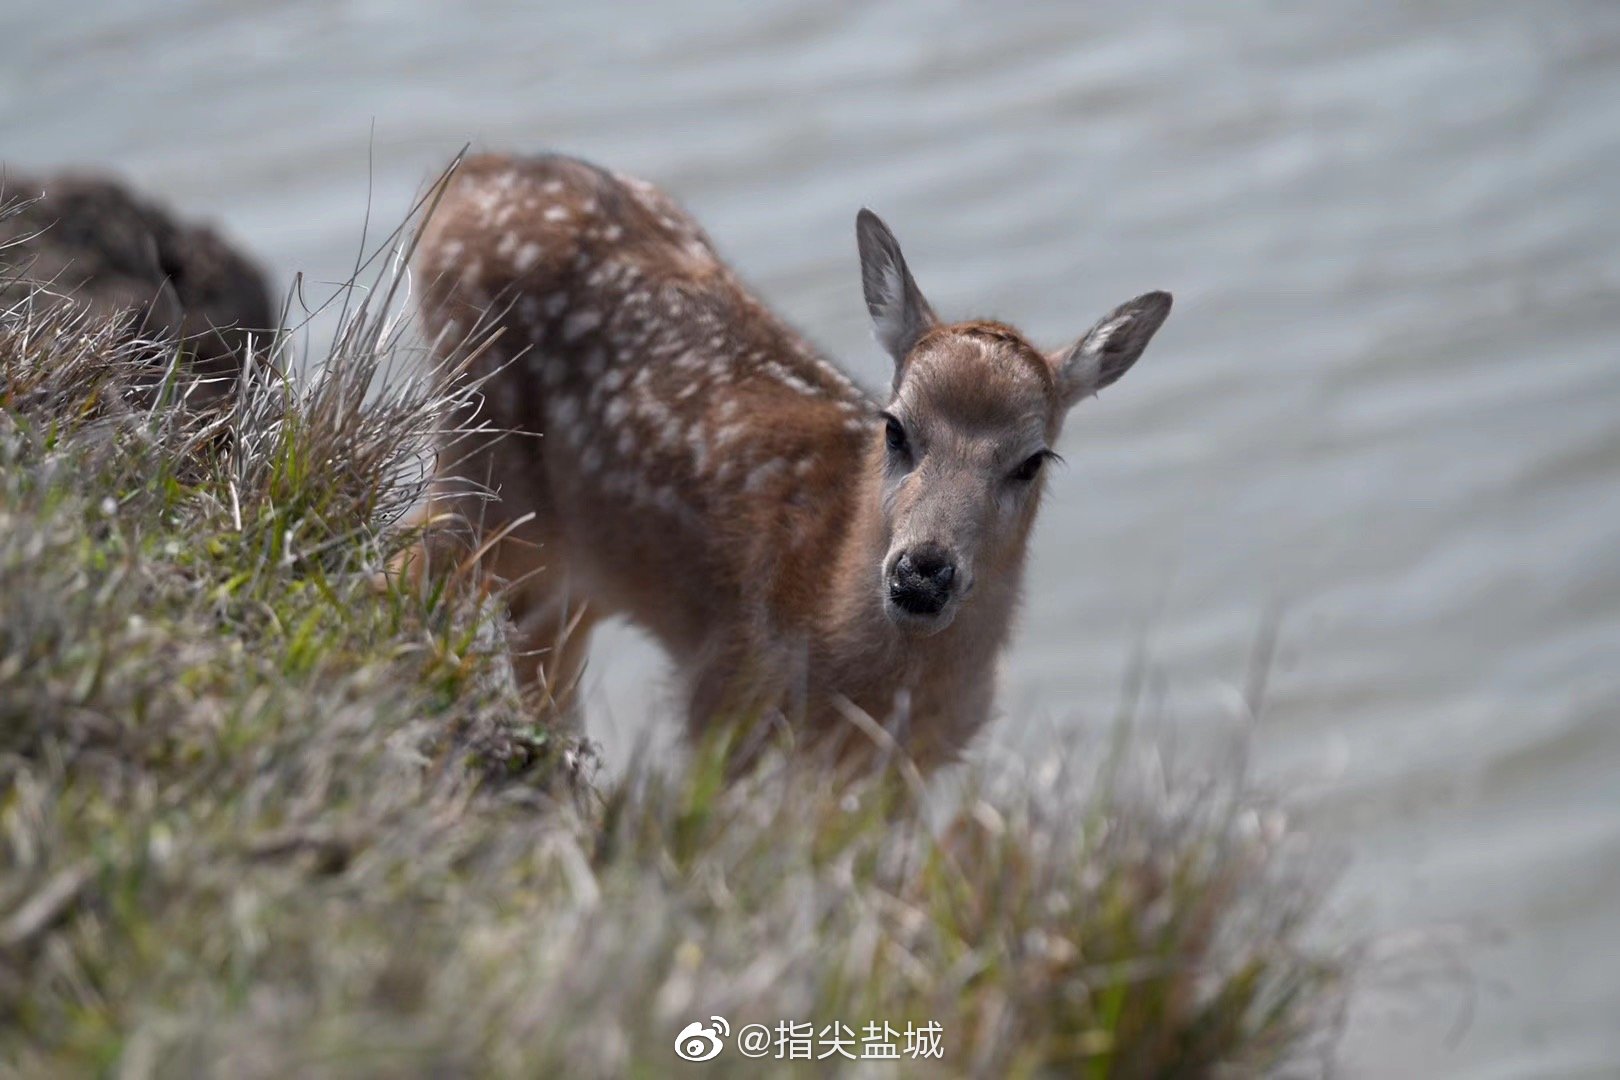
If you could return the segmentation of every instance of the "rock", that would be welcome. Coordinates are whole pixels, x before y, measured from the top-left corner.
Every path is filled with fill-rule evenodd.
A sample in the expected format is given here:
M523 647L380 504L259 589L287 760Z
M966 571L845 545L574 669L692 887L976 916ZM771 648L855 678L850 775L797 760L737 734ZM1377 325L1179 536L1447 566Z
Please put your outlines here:
M193 400L216 400L231 391L244 363L259 360L278 320L263 270L208 226L182 220L113 179L65 173L40 180L6 173L0 205L23 204L0 219L0 306L10 306L27 290L41 285L48 302L81 305L93 316L125 316L131 335L184 342L196 373L208 377L192 393ZM250 333L257 356L249 356Z

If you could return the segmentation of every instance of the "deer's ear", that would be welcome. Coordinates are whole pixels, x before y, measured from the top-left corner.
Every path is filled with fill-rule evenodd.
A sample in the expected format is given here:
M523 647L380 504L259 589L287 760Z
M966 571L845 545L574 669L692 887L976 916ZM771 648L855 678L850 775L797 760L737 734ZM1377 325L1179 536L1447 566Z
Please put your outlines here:
M1052 357L1059 387L1067 404L1072 405L1118 380L1137 360L1170 312L1172 301L1170 293L1157 291L1144 294L1124 303L1105 316L1074 345Z
M906 264L898 242L887 226L870 209L862 209L857 216L856 226L864 295L880 343L895 361L897 381L901 366L917 340L937 323L937 318L919 289Z

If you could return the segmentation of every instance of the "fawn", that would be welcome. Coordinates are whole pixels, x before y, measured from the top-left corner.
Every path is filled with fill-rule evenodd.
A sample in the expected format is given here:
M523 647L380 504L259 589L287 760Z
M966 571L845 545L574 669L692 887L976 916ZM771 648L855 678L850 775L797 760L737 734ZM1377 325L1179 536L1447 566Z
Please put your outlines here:
M476 360L489 425L507 432L441 462L432 508L477 523L483 539L480 564L507 585L521 682L549 693L565 720L593 624L620 613L656 637L677 665L691 734L724 720L773 718L814 743L837 735L849 749L856 709L880 724L924 767L954 761L991 715L996 667L1018 602L1027 542L1061 426L1070 406L1117 380L1136 361L1171 309L1170 294L1151 291L1113 310L1071 346L1047 355L998 321L941 322L919 290L891 231L867 209L856 220L863 288L879 341L895 361L892 391L880 406L742 285L692 219L653 185L562 156L470 157L445 182L439 204L420 233L416 257L426 330L448 349L479 329L492 330ZM477 500L455 478L479 483L494 495Z

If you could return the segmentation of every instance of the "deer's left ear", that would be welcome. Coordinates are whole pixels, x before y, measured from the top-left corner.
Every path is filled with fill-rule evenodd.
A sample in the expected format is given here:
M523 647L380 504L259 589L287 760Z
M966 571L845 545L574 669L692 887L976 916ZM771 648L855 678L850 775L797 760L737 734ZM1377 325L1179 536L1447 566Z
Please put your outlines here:
M1171 293L1156 291L1141 295L1119 306L1103 318L1072 347L1051 356L1060 390L1067 404L1072 405L1118 380L1137 360L1168 315L1172 305Z

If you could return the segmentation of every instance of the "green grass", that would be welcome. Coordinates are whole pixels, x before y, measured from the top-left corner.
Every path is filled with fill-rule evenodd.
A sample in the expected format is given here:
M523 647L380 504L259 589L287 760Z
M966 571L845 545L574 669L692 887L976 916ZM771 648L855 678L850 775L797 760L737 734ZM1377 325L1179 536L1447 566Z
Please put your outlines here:
M1226 782L1136 783L1127 764L1085 766L1082 752L1026 770L971 771L927 801L899 775L840 784L784 754L727 783L722 746L696 748L689 761L600 783L589 746L539 730L512 688L497 601L384 580L378 572L412 539L404 521L435 438L465 393L380 375L415 362L383 297L355 305L317 376L255 385L226 407L189 408L182 365L157 363L107 328L22 306L0 316L0 1074L645 1076L828 1071L829 1063L748 1061L731 1046L707 1065L681 1065L672 1046L683 1025L718 1013L737 1031L749 1023L940 1024L944 1059L906 1060L879 1075L1211 1076L1320 1070L1330 1052L1347 980L1347 952L1311 929L1322 898L1276 808Z

